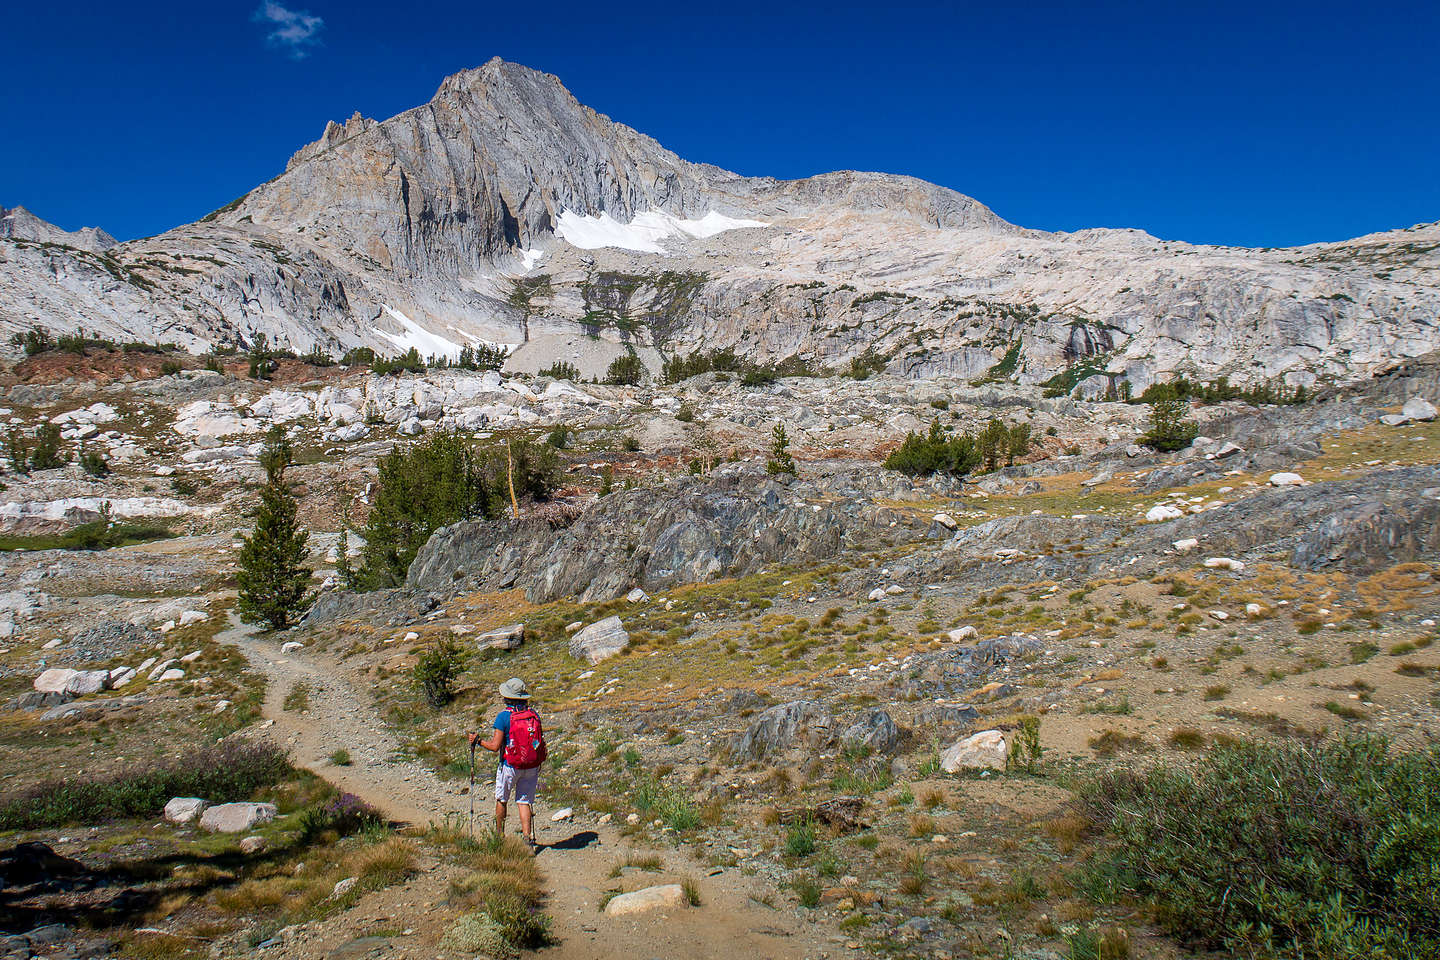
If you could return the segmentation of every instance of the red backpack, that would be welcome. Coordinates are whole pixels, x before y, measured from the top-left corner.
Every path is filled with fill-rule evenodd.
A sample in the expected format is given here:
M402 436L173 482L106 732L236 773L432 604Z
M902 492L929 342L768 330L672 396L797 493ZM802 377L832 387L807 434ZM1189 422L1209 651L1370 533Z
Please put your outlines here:
M539 716L534 710L527 708L521 710L513 711L510 718L508 743L503 754L504 762L513 768L520 769L531 769L539 766L546 760L547 750Z

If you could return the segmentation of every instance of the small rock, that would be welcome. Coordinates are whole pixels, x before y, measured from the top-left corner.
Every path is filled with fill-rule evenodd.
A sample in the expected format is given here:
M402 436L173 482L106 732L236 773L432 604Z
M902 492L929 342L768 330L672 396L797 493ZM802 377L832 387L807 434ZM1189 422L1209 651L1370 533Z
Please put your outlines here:
M1232 558L1224 557L1212 557L1205 560L1203 565L1207 568L1216 569L1226 569L1237 572L1242 571L1245 567L1244 562Z
M647 601L649 597L642 588L636 587L626 594L626 601L633 604Z
M1172 545L1174 549L1181 553L1186 553L1198 547L1198 540L1194 538L1186 538L1180 540L1174 541Z
M1306 482L1299 474L1291 472L1279 472L1271 475L1268 482L1272 486L1280 487L1289 486L1301 486L1306 485Z
M1224 621L1228 620L1229 616L1227 612L1219 609L1210 611L1210 616L1217 621Z
M978 631L973 625L966 625L947 632L948 639L954 642L958 642L973 639L978 636Z
M893 596L903 594L905 591L903 587L895 584L891 584L885 588L885 594Z
M267 846L267 841L263 836L253 835L244 838L240 841L239 848L242 853L248 855L253 855L264 851Z
M281 645L280 650L281 654L288 654L296 652L304 648L304 644L298 641L287 641Z
M954 530L958 528L958 522L950 515L944 512L935 514L933 518L934 522L947 529Z
M334 886L329 899L333 900L338 899L343 896L351 889L355 886L358 881L358 877L347 877L337 882Z
M626 823L630 825L634 825L639 823L639 817L637 813L632 813L626 816Z
M1261 604L1252 602L1247 604L1245 609L1248 617L1257 618L1263 615L1264 609Z
M551 822L560 822L571 819L573 815L573 808L567 807L553 813L550 818Z
M876 602L884 600L886 595L884 588L875 588L869 593L868 598L871 602Z
M184 670L177 668L173 668L167 670L158 677L158 682L168 682L183 679L186 675Z
M1183 511L1171 505L1161 504L1153 507L1148 510L1145 516L1146 522L1162 522L1177 519L1183 516Z

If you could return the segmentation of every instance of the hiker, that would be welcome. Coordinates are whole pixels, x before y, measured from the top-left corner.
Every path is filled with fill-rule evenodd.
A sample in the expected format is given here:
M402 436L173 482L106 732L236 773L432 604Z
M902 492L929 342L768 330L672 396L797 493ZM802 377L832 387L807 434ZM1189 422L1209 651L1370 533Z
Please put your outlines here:
M530 696L523 679L511 678L500 685L499 693L506 707L496 717L491 734L482 740L478 731L468 734L472 751L477 742L485 749L500 755L496 774L495 813L497 834L503 835L509 797L512 792L518 808L522 834L533 853L536 849L533 827L533 804L538 784L539 769L546 757L546 747L538 714L529 706Z

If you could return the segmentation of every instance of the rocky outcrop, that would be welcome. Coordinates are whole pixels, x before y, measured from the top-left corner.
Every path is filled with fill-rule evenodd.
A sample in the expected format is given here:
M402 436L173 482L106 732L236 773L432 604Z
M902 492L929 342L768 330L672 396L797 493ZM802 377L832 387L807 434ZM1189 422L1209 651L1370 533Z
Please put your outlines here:
M512 526L488 521L463 522L438 531L422 549L411 568L407 582L415 590L454 590L458 583L483 584L492 589L520 586L534 603L576 595L585 600L607 600L626 595L637 583L652 592L683 584L751 573L768 563L818 561L838 554L848 528L860 525L830 504L807 503L792 489L752 467L728 465L708 478L683 476L656 487L616 492L598 501L561 531L540 520Z
M763 711L741 736L734 749L736 759L764 760L774 756L799 751L814 751L833 742L835 735L835 719L825 705L817 701L804 700L778 705Z

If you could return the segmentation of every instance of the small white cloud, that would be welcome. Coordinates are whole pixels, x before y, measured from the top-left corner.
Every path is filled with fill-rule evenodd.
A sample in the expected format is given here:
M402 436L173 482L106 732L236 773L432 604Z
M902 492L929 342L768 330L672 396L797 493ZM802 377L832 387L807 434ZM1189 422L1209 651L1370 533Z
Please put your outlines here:
M319 43L318 34L324 25L324 19L304 11L292 10L273 0L267 0L254 12L252 20L272 26L266 37L267 44L284 51L293 59L302 59L309 54L309 48Z

